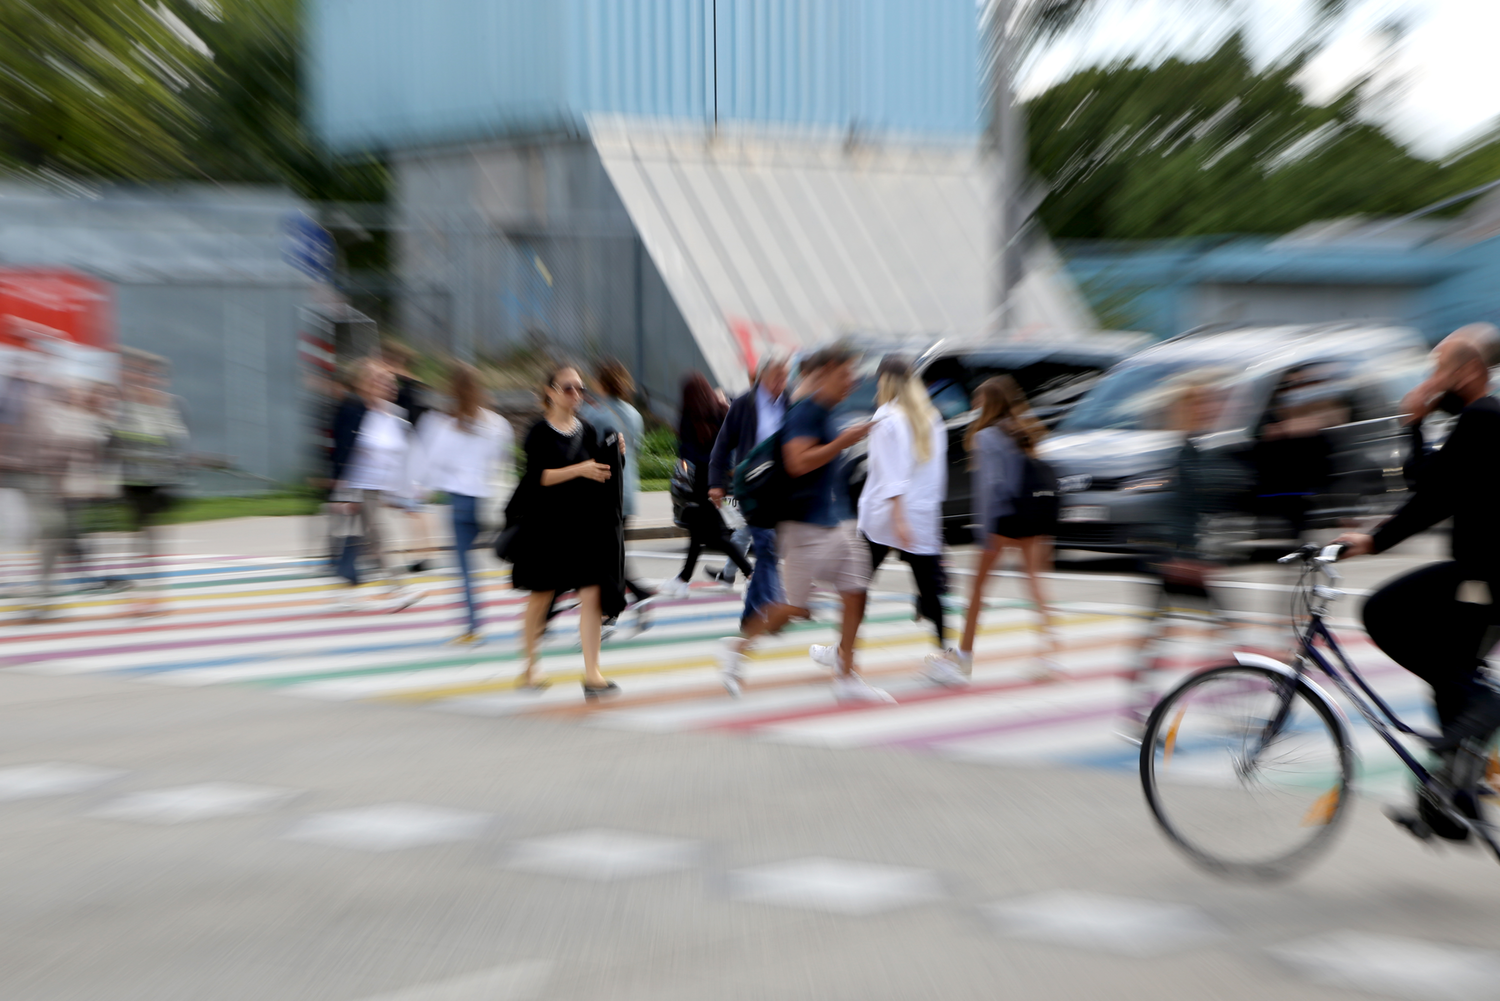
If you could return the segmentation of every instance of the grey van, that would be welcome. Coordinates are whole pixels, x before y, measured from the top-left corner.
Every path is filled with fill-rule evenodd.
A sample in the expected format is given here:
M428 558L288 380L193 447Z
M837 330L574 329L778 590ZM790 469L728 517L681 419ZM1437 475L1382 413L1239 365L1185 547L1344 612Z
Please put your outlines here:
M1221 403L1214 427L1194 441L1244 474L1245 484L1229 520L1242 538L1285 538L1299 528L1334 525L1348 518L1392 510L1406 490L1402 472L1409 441L1399 422L1399 400L1427 374L1427 344L1415 331L1387 326L1339 324L1215 329L1191 332L1138 353L1110 370L1061 421L1039 451L1059 475L1062 505L1058 547L1128 552L1158 534L1168 517L1175 461L1183 434L1171 428L1167 409L1178 388L1194 377L1212 380ZM1285 515L1275 487L1265 488L1268 428L1289 401L1315 404L1336 417L1318 428L1323 487L1296 517Z

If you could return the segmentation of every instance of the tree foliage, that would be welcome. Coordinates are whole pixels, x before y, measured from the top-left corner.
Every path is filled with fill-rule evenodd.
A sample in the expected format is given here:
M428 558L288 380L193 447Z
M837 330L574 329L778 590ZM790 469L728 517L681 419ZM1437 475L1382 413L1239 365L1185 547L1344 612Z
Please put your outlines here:
M7 0L0 4L0 164L70 176L98 176L147 179L185 175L193 169L187 149L193 123L182 93L203 82L199 72L206 60L174 27L165 9L136 0Z
M281 184L312 200L376 201L384 198L386 175L380 162L336 162L321 149L306 128L299 70L299 0L3 0L0 4L0 168L43 171L68 177L136 181L182 179Z
M1360 89L1356 86L1325 107L1309 104L1294 80L1303 63L1297 59L1257 72L1236 36L1206 58L1194 61L1171 59L1153 67L1127 64L1084 70L1031 100L1027 110L1031 164L1050 190L1039 214L1051 235L1067 238L1156 238L1227 233L1284 233L1310 221L1358 214L1395 215L1413 211L1449 195L1500 176L1500 145L1483 145L1448 167L1413 155L1379 127L1361 119Z

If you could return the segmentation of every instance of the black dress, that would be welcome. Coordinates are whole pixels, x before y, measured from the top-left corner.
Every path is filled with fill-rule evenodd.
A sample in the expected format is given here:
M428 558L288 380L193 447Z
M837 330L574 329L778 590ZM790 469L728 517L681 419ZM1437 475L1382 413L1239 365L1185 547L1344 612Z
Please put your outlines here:
M579 429L572 435L561 435L544 420L536 422L525 438L526 470L507 508L507 524L521 524L512 571L512 586L521 590L564 592L590 586L600 586L603 616L617 615L625 606L621 465L618 441L613 431L602 441L593 426L579 419ZM582 476L553 486L541 486L542 471L573 465L588 459L611 465L612 476L603 484Z

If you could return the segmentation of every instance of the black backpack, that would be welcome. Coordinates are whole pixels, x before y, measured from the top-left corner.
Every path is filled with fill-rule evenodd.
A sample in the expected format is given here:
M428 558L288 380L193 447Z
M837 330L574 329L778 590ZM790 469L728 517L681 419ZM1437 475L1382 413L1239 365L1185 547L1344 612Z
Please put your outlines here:
M736 501L747 524L759 528L773 528L782 519L789 490L789 479L784 469L781 442L781 435L779 431L770 435L752 448L748 455L733 470L730 493Z
M1037 535L1054 535L1058 521L1060 504L1057 475L1049 463L1027 454L1024 458L1021 488L1014 500L1015 512Z

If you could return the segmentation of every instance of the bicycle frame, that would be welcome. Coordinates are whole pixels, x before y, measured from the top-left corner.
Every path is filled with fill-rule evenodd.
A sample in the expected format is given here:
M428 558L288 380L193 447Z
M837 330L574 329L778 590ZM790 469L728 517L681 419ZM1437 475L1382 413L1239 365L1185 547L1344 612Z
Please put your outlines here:
M1306 673L1308 661L1331 680L1375 731L1424 785L1431 781L1431 774L1392 733L1392 728L1399 732L1424 739L1433 737L1406 724L1367 682L1349 660L1325 622L1323 608L1314 608L1309 611L1310 621L1298 637L1301 656L1295 668L1299 676ZM1338 667L1325 657L1316 644L1320 638L1337 659Z

